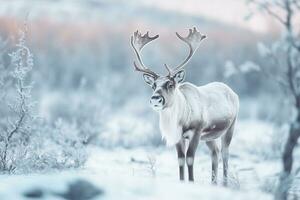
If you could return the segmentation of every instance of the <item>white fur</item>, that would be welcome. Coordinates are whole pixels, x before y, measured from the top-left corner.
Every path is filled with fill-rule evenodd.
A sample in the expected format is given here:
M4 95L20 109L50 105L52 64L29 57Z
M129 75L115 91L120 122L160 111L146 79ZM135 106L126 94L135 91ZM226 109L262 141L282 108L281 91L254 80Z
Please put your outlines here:
M178 162L179 166L184 166L185 162L185 159L183 158L178 158Z
M179 125L181 120L189 120L190 112L191 109L189 107L185 106L185 98L181 91L177 88L176 88L174 96L174 100L172 106L166 108L160 111L160 128L162 136L162 138L166 140L167 145L170 146L175 144L181 139L182 135L182 127Z
M187 165L193 165L194 161L194 157L187 157L186 159Z
M238 96L225 84L218 82L214 82L203 86L198 87L190 83L184 83L180 85L175 89L174 100L172 105L160 111L160 127L162 138L166 140L167 145L175 145L182 137L182 125L188 125L194 121L201 121L204 128L216 126L212 123L222 120L227 120L231 123L237 116L239 105Z

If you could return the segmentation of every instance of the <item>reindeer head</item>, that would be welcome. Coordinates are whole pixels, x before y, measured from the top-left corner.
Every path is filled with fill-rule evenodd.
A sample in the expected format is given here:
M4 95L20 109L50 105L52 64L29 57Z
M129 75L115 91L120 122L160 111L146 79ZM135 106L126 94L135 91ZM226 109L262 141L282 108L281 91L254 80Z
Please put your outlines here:
M182 37L176 32L177 37L184 42L189 46L189 54L185 60L179 65L173 69L166 64L164 65L168 72L168 74L164 76L159 75L151 70L143 64L141 57L141 51L145 45L158 38L159 35L152 37L149 36L148 32L142 36L137 30L131 38L131 44L133 48L137 58L139 65L134 62L134 66L136 71L143 73L143 77L146 83L153 89L153 93L150 99L150 103L153 109L158 111L163 109L172 105L173 101L173 96L179 84L184 81L185 75L184 67L188 62L191 58L198 47L200 43L206 36L199 33L194 26L194 28L189 30L189 33L187 37Z

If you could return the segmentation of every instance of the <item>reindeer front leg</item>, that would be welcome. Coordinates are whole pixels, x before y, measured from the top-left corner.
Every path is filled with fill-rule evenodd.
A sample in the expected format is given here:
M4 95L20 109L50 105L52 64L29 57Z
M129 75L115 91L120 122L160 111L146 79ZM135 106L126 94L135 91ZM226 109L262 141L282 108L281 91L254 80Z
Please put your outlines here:
M179 177L182 182L184 179L184 174L185 158L185 143L184 139L181 139L176 145L177 154L178 158L179 170Z
M188 167L189 181L194 181L194 177L193 168L195 153L196 152L199 141L199 134L196 132L190 140L189 145L187 151L186 158L186 162Z

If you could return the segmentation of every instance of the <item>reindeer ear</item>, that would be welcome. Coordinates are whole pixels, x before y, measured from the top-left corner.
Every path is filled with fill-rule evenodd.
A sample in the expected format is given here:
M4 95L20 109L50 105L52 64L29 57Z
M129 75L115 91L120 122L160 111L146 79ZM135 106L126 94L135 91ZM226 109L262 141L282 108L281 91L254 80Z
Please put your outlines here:
M177 72L173 77L176 83L180 83L184 81L185 77L185 70L181 70Z
M152 75L144 73L143 76L145 82L152 87L155 81L155 77L152 76Z

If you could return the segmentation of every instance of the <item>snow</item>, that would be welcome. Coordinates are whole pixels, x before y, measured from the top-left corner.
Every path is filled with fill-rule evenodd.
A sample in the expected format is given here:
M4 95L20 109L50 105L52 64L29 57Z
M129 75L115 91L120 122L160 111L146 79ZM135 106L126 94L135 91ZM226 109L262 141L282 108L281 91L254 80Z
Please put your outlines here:
M0 199L16 199L18 200L27 199L22 196L26 191L38 188L46 191L43 199L51 200L63 198L52 195L54 194L65 191L69 183L75 180L82 179L87 180L104 191L104 195L101 199L197 199L202 198L209 199L230 199L257 200L261 199L265 200L272 199L271 195L263 191L269 189L274 186L274 178L281 168L279 161L275 160L263 160L259 154L252 152L262 147L259 142L264 142L270 140L272 128L269 124L254 120L239 121L233 141L230 149L231 153L230 164L230 183L228 188L222 187L222 165L220 159L218 185L214 186L210 184L210 180L211 166L209 153L204 143L200 143L198 151L195 160L194 168L195 172L195 183L179 182L177 173L178 167L176 152L174 148L163 147L153 148L155 147L125 149L121 148L105 149L97 147L91 147L88 149L90 156L84 168L75 170L71 170L46 174L16 175L1 175L0 190ZM148 161L151 157L152 164Z
M112 177L90 175L84 177L86 179L104 190L104 198L98 198L101 199L174 199L197 199L205 197L205 199L220 199L222 194L222 199L233 199L231 200L240 199L262 199L267 200L272 198L268 195L266 195L259 193L253 193L250 191L241 192L227 189L221 187L205 185L196 183L192 184L165 180L161 180L150 178L145 178L141 179L137 177L132 177L129 179L125 176L120 175ZM42 188L48 192L43 199L49 200L54 199L58 200L63 198L55 197L50 193L63 192L66 188L66 183L70 183L72 180L81 179L84 176L80 175L75 177L70 174L65 174L61 176L43 176L15 177L4 183L6 184L1 184L1 191L6 191L6 194L1 195L1 199L17 199L19 200L26 199L20 195L25 192L29 184L32 187ZM17 189L7 187L7 183L14 183ZM60 181L60 184L56 183Z

